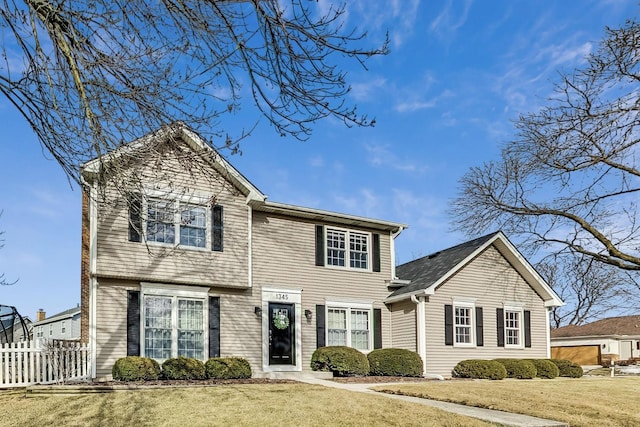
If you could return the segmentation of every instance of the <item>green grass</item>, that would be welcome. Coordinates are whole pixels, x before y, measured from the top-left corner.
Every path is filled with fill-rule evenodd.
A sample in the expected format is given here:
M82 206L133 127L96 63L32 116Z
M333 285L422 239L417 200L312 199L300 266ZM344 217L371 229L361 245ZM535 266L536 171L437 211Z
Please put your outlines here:
M377 387L395 393L465 404L523 414L566 422L573 426L614 426L619 427L640 425L640 377L610 378L583 378L577 379L558 378L553 380L508 380L500 381L478 380L458 380L407 384Z
M330 425L353 426L387 425L408 426L485 426L490 424L481 421L445 412L426 406L394 400L381 396L302 384L263 384L259 385L229 385L209 387L173 388L121 391L103 394L26 394L24 390L0 391L0 406L5 408L0 419L1 426L40 426L49 425L82 426L238 426L250 425L273 426L325 426Z

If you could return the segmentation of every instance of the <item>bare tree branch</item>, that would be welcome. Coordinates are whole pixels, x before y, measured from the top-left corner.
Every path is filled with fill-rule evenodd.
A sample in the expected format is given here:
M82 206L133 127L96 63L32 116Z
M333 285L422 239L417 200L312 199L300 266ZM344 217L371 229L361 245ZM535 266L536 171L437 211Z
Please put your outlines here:
M623 28L606 30L606 36L595 53L591 54L586 65L570 74L561 75L561 80L555 88L555 94L540 111L521 115L516 122L517 137L503 148L501 159L472 169L462 178L460 192L453 205L453 228L473 234L485 232L487 228L499 228L511 235L520 236L529 253L542 249L556 253L571 253L625 270L640 271L640 228L638 222L637 196L640 191L639 141L640 137L640 24L630 20Z

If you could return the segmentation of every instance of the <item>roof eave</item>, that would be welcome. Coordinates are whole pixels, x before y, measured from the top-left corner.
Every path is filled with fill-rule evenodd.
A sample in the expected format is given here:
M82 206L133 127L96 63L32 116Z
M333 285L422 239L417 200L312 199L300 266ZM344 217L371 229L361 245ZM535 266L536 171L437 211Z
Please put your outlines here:
M434 294L432 286L425 289L421 289L417 291L409 292L393 296L388 297L382 301L386 304L393 303L409 299L413 296L417 297L418 296L430 296Z
M259 211L297 217L325 223L334 223L349 226L354 226L398 233L409 226L405 224L351 215L293 205L256 199L249 202L252 208Z

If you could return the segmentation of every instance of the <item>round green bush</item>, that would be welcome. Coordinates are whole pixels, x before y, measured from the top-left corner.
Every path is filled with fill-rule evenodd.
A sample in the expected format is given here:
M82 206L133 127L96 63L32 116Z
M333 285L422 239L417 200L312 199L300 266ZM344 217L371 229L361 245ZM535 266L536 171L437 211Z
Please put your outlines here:
M194 358L179 357L177 358L171 358L166 360L162 365L162 375L165 379L174 380L187 380L202 379L206 378L205 373L205 367L203 362Z
M238 379L251 378L252 374L251 367L248 361L244 358L230 357L221 357L217 358L210 358L205 364L206 377L213 379Z
M116 361L112 368L112 375L114 380L123 381L141 381L156 380L159 378L161 371L159 364L153 359L136 356L127 356Z
M547 359L529 359L529 361L533 363L537 370L537 378L551 379L555 378L559 376L559 369L551 360Z
M334 376L344 377L345 376L363 376L368 374L370 369L368 360L366 356L356 349L344 346L330 346L326 347L321 347L314 351L311 360L311 368L315 371L328 371L333 372Z
M535 378L537 374L537 370L535 365L531 361L524 359L494 359L499 363L503 364L506 369L507 375L508 378L523 379L531 379Z
M569 360L563 359L550 359L559 369L559 376L563 377L578 378L583 377L583 370L581 366Z
M367 356L370 367L370 375L391 376L418 377L422 375L423 366L421 357L415 352L404 349L398 349L389 348L385 349L378 349L370 352Z
M506 378L507 373L503 364L493 360L462 360L454 368L451 375L456 378L486 379L495 380L501 380Z

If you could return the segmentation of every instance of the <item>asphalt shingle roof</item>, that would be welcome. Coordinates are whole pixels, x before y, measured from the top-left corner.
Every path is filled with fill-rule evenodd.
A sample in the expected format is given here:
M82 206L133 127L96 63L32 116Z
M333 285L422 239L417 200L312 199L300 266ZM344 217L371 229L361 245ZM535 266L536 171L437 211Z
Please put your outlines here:
M631 315L627 316L623 316L607 318L583 325L570 325L551 330L551 338L573 337L584 336L598 336L621 335L640 335L640 315Z
M414 292L425 289L434 284L466 258L500 232L495 232L458 245L426 256L409 262L396 267L396 274L399 279L412 281L411 283L396 290L389 296L391 297Z

